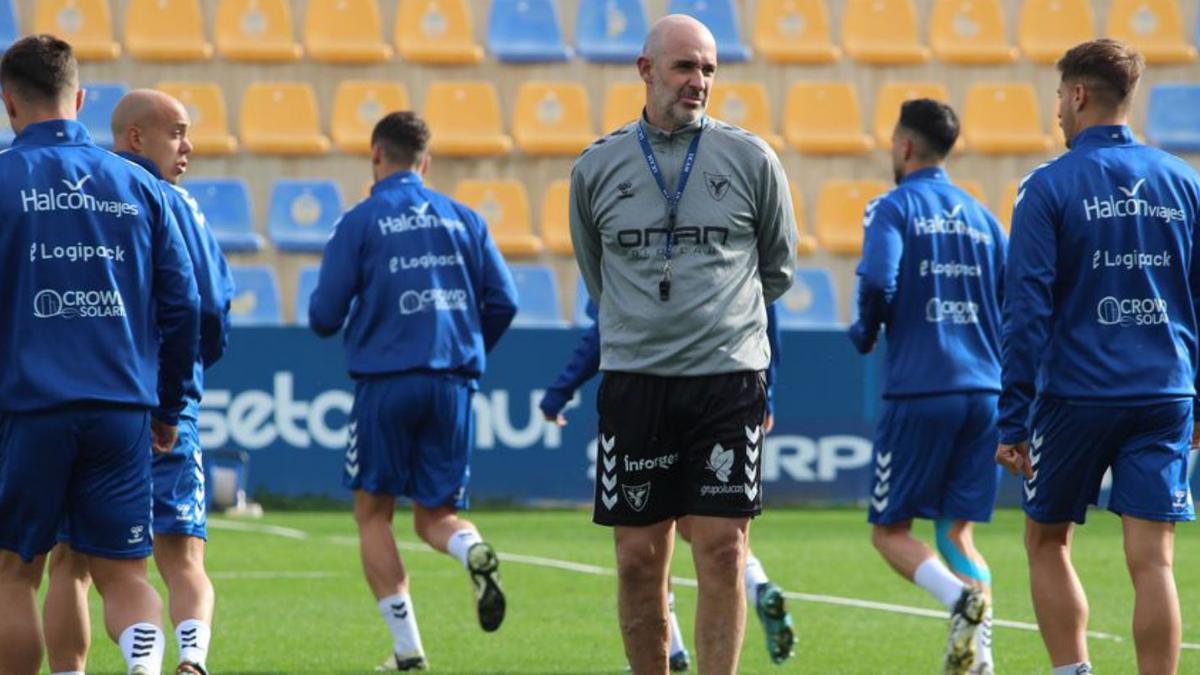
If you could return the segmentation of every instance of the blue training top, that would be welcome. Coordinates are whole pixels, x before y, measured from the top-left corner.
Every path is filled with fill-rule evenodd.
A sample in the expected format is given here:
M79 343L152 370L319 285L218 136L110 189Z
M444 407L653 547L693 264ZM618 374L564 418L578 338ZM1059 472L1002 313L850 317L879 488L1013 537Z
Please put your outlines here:
M1033 171L1021 182L1014 208L1012 245L1008 273L1009 283L1004 309L1004 390L1001 400L1001 441L1009 444L1029 438L1030 406L1035 395L1111 405L1139 404L1154 401L1194 397L1197 353L1197 306L1200 290L1194 240L1200 204L1200 179L1187 163L1161 150L1137 143L1127 126L1093 126L1074 138L1070 151Z
M350 374L354 377L415 371L443 371L478 379L484 372L487 352L495 345L515 316L517 299L514 282L481 217L470 208L425 187L418 174L404 170L382 179L373 186L370 196L341 217L325 250L316 287L309 306L310 327L321 336L333 335L346 323L345 340Z
M70 119L29 124L0 156L0 237L0 302L7 315L0 329L0 412L32 412L83 402L159 407L155 415L167 423L177 423L191 381L199 334L198 295L191 262L159 181L140 167L94 145L83 125Z

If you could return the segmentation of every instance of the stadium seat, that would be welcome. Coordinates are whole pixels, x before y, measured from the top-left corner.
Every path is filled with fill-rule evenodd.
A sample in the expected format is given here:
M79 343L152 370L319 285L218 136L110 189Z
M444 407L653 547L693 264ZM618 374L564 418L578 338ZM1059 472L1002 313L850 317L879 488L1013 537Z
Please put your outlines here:
M960 179L952 178L954 183L973 197L978 201L986 208L988 204L985 191L981 182L973 179Z
M424 118L428 124L432 135L432 149L436 154L454 156L500 155L508 153L512 147L512 139L503 133L498 95L494 84L488 81L435 81L429 86L425 98Z
M971 64L1003 64L1015 61L1019 51L1008 42L1003 9L999 0L936 0L933 7L930 28L930 43L936 57L944 62Z
M840 58L841 50L832 43L829 13L825 0L759 0L756 5L753 27L753 42L755 50L771 61L789 63L830 63Z
M509 266L514 280L519 300L517 313L511 325L521 328L559 328L568 326L562 317L555 274L551 268L547 266L528 264L513 264Z
M1131 45L1144 56L1147 62L1153 64L1189 63L1196 60L1197 51L1195 46L1186 42L1185 29L1177 0L1113 0L1108 16L1106 32L1108 36Z
M453 197L475 210L485 219L492 238L501 252L507 256L534 256L543 251L543 241L534 234L529 199L524 184L516 180L504 180L494 181L465 179L458 182Z
M822 183L817 201L814 228L815 234L823 249L837 255L857 255L861 253L863 236L862 232L866 204L889 189L889 184L881 180L845 180L833 179Z
M294 311L294 324L302 326L308 326L308 312L311 296L317 285L320 269L319 265L310 265L302 267L299 271L293 305Z
M127 6L124 29L124 45L134 59L157 61L189 61L210 59L213 54L213 46L205 37L203 14L199 0L130 0Z
M570 179L559 179L550 184L544 195L541 210L540 230L544 241L548 249L553 253L565 256L573 256L573 245L571 239L569 225L569 201Z
M114 141L111 128L111 116L118 102L130 90L125 83L104 83L95 82L84 84L85 94L84 101L78 115L78 120L85 125L94 142L102 147L111 149Z
M394 31L397 50L404 59L417 63L442 64L475 64L481 62L484 56L483 48L475 42L470 10L466 0L400 0L396 16Z
M236 61L279 62L299 60L303 53L301 45L296 42L293 30L293 20L289 0L220 0L217 10L215 34L217 50L223 58Z
M792 200L793 212L797 229L797 254L806 256L815 253L818 247L818 242L809 231L804 211L803 196L797 185L794 181L789 181L789 192Z
M263 247L263 239L254 229L248 186L239 178L204 178L200 179L186 179L183 185L197 202L207 222L223 251L228 252L255 252Z
M778 152L782 152L785 146L782 137L774 132L767 92L764 84L755 82L722 81L711 90L708 106L708 113L714 117L745 129L759 136L769 143Z
M630 64L640 55L648 30L646 9L642 0L582 0L576 14L575 37L577 50L582 57L591 61Z
M161 82L156 85L157 89L170 95L182 102L187 110L191 123L188 134L195 153L203 155L226 155L236 151L238 144L236 138L229 133L226 105L222 91L215 82Z
M882 149L890 150L892 134L899 118L901 105L906 101L921 98L928 98L949 103L949 95L944 84L933 82L887 82L881 86L876 96L874 116L874 128L875 140Z
M1019 180L1013 180L1007 183L999 205L999 210L994 213L1002 224L1006 233L1011 233L1011 223L1013 210L1018 190L1019 184Z
M7 50L10 45L22 35L20 24L17 15L15 0L0 0L0 54Z
M113 38L113 21L108 0L39 0L34 3L33 34L52 34L70 43L78 60L113 60L121 54L121 47Z
M1018 42L1024 57L1034 62L1047 64L1056 62L1068 49L1078 44L1095 38L1095 23L1091 0L1024 0L1020 10L1018 30Z
M602 123L603 127L602 133L607 134L640 118L645 104L645 83L638 82L620 82L609 84L606 90Z
M523 152L534 155L551 155L576 156L596 138L591 117L591 107L586 89L578 82L557 82L529 81L521 84L517 91L513 119L513 137L518 148Z
M319 252L323 250L331 232L332 227L343 213L342 201L339 186L332 180L308 179L280 179L274 182L268 211L267 228L269 236L280 250L292 252Z
M567 61L571 56L571 50L564 43L560 26L557 6L554 0L492 0L487 37L488 50L500 61L522 63Z
M257 82L247 87L242 100L240 118L240 135L242 144L249 150L256 153L290 155L323 154L329 151L330 141L321 132L315 91L308 82Z
M842 47L849 57L860 62L874 64L914 64L927 62L930 57L929 49L921 44L918 37L918 24L916 8L912 0L846 0L842 22Z
M282 312L278 282L273 268L265 265L231 265L231 271L236 289L235 295L231 303L230 316L231 325L239 327L262 326L282 326Z
M1160 84L1151 88L1149 99L1147 123L1145 129L1149 142L1168 151L1183 153L1200 153L1200 84Z
M391 59L394 49L382 40L382 25L376 0L308 0L304 34L305 50L312 59L326 62L363 64L385 62Z
M1050 138L1042 131L1042 119L1033 85L1026 83L975 83L968 90L962 117L963 134L972 150L986 154L1043 153L1051 148Z
M386 80L373 81L359 80L344 80L339 83L334 96L331 131L334 144L344 153L370 154L370 137L376 123L388 113L411 109L408 90L403 83Z
M751 49L742 42L737 13L733 0L670 0L667 14L686 14L694 17L706 25L714 35L717 45L719 62L728 63L744 62L751 59Z
M593 318L587 315L587 303L591 300L582 276L578 276L576 283L574 301L574 305L572 309L572 325L579 327L590 327L594 322Z
M840 328L844 326L838 320L836 296L834 291L833 280L829 270L822 268L797 268L795 272L793 286L775 303L779 325L781 329L803 329Z
M789 89L784 114L784 134L790 144L801 152L813 154L864 154L875 146L870 136L862 132L861 114L856 93L851 83L828 81L824 82L797 82Z

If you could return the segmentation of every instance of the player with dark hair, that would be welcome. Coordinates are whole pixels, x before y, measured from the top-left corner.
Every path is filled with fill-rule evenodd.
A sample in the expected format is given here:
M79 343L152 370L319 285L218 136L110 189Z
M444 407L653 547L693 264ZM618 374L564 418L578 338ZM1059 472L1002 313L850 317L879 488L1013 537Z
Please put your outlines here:
M859 319L850 329L850 338L861 353L872 351L884 326L887 336L885 403L874 448L874 475L869 512L874 546L893 569L937 598L952 614L945 656L945 673L993 673L991 645L990 570L973 543L973 523L991 520L998 479L991 452L997 440L997 398L1000 387L1000 315L1006 242L998 221L975 199L951 182L943 166L960 133L957 116L947 104L925 98L904 102L892 139L892 160L897 187L866 206L863 257L859 268ZM935 522L937 552L911 534L915 517Z

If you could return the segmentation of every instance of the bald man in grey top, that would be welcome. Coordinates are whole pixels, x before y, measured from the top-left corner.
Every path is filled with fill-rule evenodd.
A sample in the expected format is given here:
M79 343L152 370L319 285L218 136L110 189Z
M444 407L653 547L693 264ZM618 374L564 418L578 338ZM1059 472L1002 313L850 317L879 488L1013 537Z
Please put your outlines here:
M580 157L572 170L570 222L576 256L589 292L598 305L603 379L598 397L600 444L594 512L594 522L614 527L619 573L619 616L627 654L634 673L666 673L668 645L666 583L676 519L688 519L700 588L695 633L700 673L735 673L747 611L741 578L751 517L761 512L761 453L765 402L764 372L770 357L766 331L766 307L791 286L797 232L786 179L778 158L764 141L746 131L704 115L717 65L715 39L706 27L691 17L671 14L654 25L636 65L647 89L643 118L595 142Z

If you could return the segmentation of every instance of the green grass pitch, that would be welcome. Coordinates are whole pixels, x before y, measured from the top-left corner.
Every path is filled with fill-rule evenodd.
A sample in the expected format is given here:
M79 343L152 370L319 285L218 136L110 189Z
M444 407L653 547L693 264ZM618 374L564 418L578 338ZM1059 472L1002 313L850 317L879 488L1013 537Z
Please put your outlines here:
M621 673L625 665L617 627L610 532L591 524L586 512L480 511L469 515L501 553L518 556L501 565L510 611L500 632L485 635L477 627L468 577L454 560L419 547L405 512L397 513L397 534L412 581L412 597L433 673ZM272 513L260 521L213 520L208 563L217 589L217 615L209 664L213 673L364 673L387 656L391 642L361 575L353 522L349 513ZM864 515L857 511L769 510L752 528L752 547L774 580L788 591L937 609L931 598L890 571L870 547ZM750 612L741 668L742 673L939 673L946 621L877 610L793 600L790 605L798 630L798 654L784 666L772 666L766 656L761 629ZM1095 510L1077 536L1074 557L1091 602L1091 629L1119 636L1123 641L1091 639L1092 661L1100 673L1136 672L1130 629L1132 594L1123 560L1118 518ZM981 527L976 538L994 573L997 618L1033 623L1018 511L1001 511L993 524ZM1178 529L1176 574L1184 609L1184 643L1200 643L1200 541L1191 524ZM998 670L1005 675L1049 672L1049 665L1038 633L998 626L994 639ZM118 649L106 639L93 590L93 644L88 673L123 673ZM676 590L677 608L694 659L691 631L696 591L681 584ZM689 551L679 542L673 570L677 577L694 579ZM538 557L600 567L599 574L533 564ZM1180 673L1200 673L1200 651L1185 649ZM931 540L933 528L927 523L917 526L918 535ZM170 636L166 666L174 666L174 639ZM228 528L275 529L273 533Z

